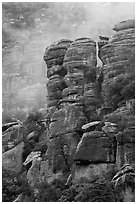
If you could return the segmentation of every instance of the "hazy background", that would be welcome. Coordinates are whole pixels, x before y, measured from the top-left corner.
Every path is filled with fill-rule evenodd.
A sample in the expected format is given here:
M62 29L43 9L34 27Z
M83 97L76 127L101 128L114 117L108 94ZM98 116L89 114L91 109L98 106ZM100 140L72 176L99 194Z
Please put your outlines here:
M46 86L46 65L43 60L43 56L45 48L52 43L62 38L75 39L79 37L89 37L98 42L98 35L110 36L114 33L112 29L113 25L123 20L131 18L135 18L135 3L125 3L115 2L105 3L101 2L93 3L79 2L73 3L61 2L63 3L56 2L36 3L38 2L30 3L21 3L23 2L9 3L4 2L2 6L2 60L3 69L2 70L3 108L3 122L8 121L10 117L14 116L19 119L23 120L30 111L38 110L39 108L46 107L46 97L47 93Z

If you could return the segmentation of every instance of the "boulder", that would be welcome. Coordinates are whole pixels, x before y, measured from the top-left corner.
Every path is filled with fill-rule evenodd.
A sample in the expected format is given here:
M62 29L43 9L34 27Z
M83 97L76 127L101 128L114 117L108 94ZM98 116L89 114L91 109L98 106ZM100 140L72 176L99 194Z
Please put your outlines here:
M103 132L99 131L94 131L85 133L84 134L82 138L77 147L75 158L75 161L81 164L88 163L86 164L93 163L91 164L100 163L115 163L116 159L116 142L115 138L109 139Z
M128 19L130 20L122 21L119 23L115 25L114 25L113 29L114 31L118 31L132 28L135 28L135 19Z
M24 142L19 143L18 145L4 153L3 152L2 159L2 166L6 169L10 171L12 171L16 173L17 173L21 172L22 168L22 155L24 146Z

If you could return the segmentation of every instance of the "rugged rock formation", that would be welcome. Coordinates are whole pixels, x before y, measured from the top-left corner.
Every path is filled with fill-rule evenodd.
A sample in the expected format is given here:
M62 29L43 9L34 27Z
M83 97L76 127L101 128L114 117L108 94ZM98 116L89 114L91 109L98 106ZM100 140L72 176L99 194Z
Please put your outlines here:
M133 153L134 155L134 129L132 136L128 137L128 129L123 128L121 131L117 120L113 121L110 116L114 114L117 108L127 107L134 121L134 111L130 112L131 108L127 104L134 96L134 47L135 43L134 34L134 21L130 21L126 21L114 26L114 30L118 32L111 38L99 36L100 40L98 43L99 50L98 54L103 64L103 67L97 67L96 50L96 43L88 38L81 38L77 39L73 42L69 42L69 46L59 54L60 58L60 62L58 62L59 56L57 59L56 63L61 65L61 67L53 65L49 65L48 60L51 58L50 53L54 46L49 47L46 51L44 58L48 68L53 70L52 74L47 71L49 77L48 89L50 97L52 94L52 90L54 90L53 98L57 103L48 106L56 106L57 110L51 111L53 115L49 117L49 129L48 133L50 140L48 149L46 155L55 171L69 167L68 169L73 169L72 177L76 179L76 171L80 172L83 167L86 172L90 169L104 168L101 172L107 171L109 165L115 167L115 166L119 168L127 162L132 163L134 160ZM128 94L130 87L133 87L132 91ZM76 163L76 167L73 168L74 159ZM58 73L62 73L63 70L63 73L60 77ZM130 64L131 69L127 68ZM129 125L130 130L132 125ZM61 162L63 166L60 167Z
M22 125L17 123L16 125L13 125L7 129L7 130L3 132L2 138L2 142L3 152L7 151L12 148L14 147L23 140L23 129Z
M118 108L123 101L124 104L128 100L132 98L134 98L134 74L135 45L135 26L134 21L130 20L132 21L127 21L121 22L121 23L114 26L114 30L118 31L113 35L106 45L100 46L100 43L99 46L99 56L103 63L103 67L104 79L102 86L102 94L104 98L105 105L110 107L114 109ZM130 65L130 70L129 68Z
M135 116L134 81L134 53L135 41L134 37L135 30L134 25L134 21L127 21L114 26L116 34L111 38L99 36L100 40L98 43L99 50L98 55L103 64L102 67L97 67L96 43L89 38L79 38L74 41L66 40L61 40L46 48L44 57L47 67L47 73L48 81L47 85L48 93L48 98L47 111L43 110L43 117L31 114L23 125L23 137L25 145L21 155L20 161L24 164L29 185L33 188L34 193L38 194L37 184L45 181L49 183L56 178L65 177L68 184L72 179L72 182L76 182L82 178L90 179L95 176L100 178L109 171L120 170L122 166L128 163L134 167L135 139ZM129 173L119 174L126 184ZM131 189L126 190L127 195ZM114 180L118 179L117 174ZM21 141L17 135L18 141ZM5 136L6 139L11 137ZM122 198L126 200L126 196ZM6 152L5 155L10 153Z

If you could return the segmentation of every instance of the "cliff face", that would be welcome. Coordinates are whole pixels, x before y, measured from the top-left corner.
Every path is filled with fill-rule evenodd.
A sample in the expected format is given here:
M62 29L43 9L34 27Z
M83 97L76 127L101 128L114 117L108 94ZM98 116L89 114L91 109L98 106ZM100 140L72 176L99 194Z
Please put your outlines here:
M113 168L117 166L119 168L126 163L134 164L134 138L134 124L134 71L135 35L134 21L126 21L114 26L113 29L117 32L110 38L100 36L100 40L98 43L99 50L98 55L103 64L102 67L97 67L96 46L95 42L88 38L84 38L78 39L73 42L63 40L53 45L45 51L44 59L47 65L47 72L49 77L49 81L47 85L48 89L49 103L48 102L49 111L56 107L56 109L50 118L49 131L49 137L56 148L62 149L67 151L59 151L59 154L55 153L56 166L60 161L56 157L61 157L65 164L71 169L74 165L74 159L76 163L76 167L81 171L80 165L85 169L90 167L97 169L100 164L102 173L108 169L109 165ZM117 122L116 118L120 118L121 110L124 114L121 118L121 122L128 116L133 119L130 125L128 120L125 128ZM100 125L99 129L96 123L89 124L87 129L83 130L81 127L87 123L97 120ZM57 146L55 144L60 139L64 141ZM129 140L128 133L129 131L131 135ZM53 165L53 169L59 170ZM75 174L74 178L79 176ZM63 46L66 42L67 46ZM101 124L101 120L105 124ZM89 178L90 171L87 176ZM51 149L50 144L48 149Z
M100 40L98 44L89 38L80 38L73 41L63 39L53 44L45 50L44 59L47 66L47 74L48 80L47 84L48 96L47 111L41 110L44 118L39 120L33 116L29 118L24 125L24 131L25 147L30 146L29 152L23 152L23 163L27 170L27 177L29 185L33 188L35 194L39 193L36 184L45 180L49 183L55 179L63 177L68 178L67 183L72 182L74 183L84 178L91 180L94 176L101 177L111 171L121 171L127 163L132 169L126 167L125 173L119 173L119 176L114 178L115 186L120 182L124 185L127 183L129 173L132 173L132 184L134 181L134 177L135 131L134 117L135 113L135 103L134 86L135 82L134 77L135 31L135 27L133 19L116 25L112 28L117 32L111 38L99 36ZM130 183L126 190L127 194L122 190L120 191L126 202L129 193L133 194L134 189L130 192L131 188ZM98 56L102 62L102 67L97 67L97 45L98 47ZM121 180L116 181L119 177Z

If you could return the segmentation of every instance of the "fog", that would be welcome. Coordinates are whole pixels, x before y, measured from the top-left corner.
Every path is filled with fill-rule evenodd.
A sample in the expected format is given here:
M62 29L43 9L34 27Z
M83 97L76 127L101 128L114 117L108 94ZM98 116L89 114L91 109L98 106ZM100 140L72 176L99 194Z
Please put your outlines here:
M38 109L46 106L46 95L47 97L46 83L47 79L46 74L46 65L43 60L43 56L45 48L54 42L63 38L71 39L73 40L79 37L89 37L98 42L98 35L111 36L114 32L112 29L114 24L126 19L135 18L135 4L133 3L110 2L106 3L101 2L95 3L90 2L90 3L83 2L77 3L62 2L62 3L57 2L49 3L25 3L19 2L17 3L3 3L3 17L2 21L3 35L3 57L2 55L3 65L2 70L3 76L3 118L14 115L17 117L23 113L27 114L34 109Z

